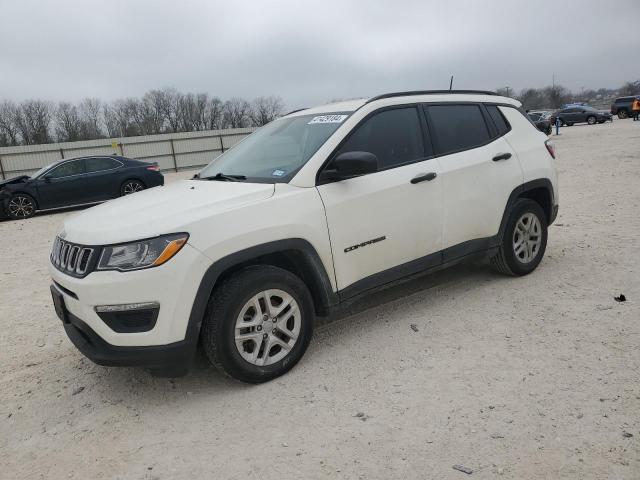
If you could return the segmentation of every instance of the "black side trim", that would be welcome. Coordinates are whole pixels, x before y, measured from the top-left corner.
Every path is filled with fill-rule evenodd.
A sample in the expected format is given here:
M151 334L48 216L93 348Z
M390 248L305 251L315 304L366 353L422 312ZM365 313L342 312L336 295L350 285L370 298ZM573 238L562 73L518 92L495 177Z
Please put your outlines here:
M469 241L463 243L406 263L375 274L358 281L338 292L341 301L351 300L355 297L393 284L400 281L404 281L414 276L429 274L465 261L474 260L492 255L499 245L499 237L488 237Z
M324 311L328 311L340 301L333 289L329 278L317 252L309 242L298 238L275 241L252 247L232 254L217 261L209 267L202 279L196 295L189 319L185 340L197 343L206 308L213 289L222 273L228 269L265 255L287 251L295 251L299 253L311 271L304 272L309 276L303 280L312 283L308 286L315 291L311 293L319 294L322 305Z
M442 252L437 252L423 257L391 268L374 274L357 281L338 292L340 301L344 301L370 290L381 287L385 285L404 278L427 270L442 264Z

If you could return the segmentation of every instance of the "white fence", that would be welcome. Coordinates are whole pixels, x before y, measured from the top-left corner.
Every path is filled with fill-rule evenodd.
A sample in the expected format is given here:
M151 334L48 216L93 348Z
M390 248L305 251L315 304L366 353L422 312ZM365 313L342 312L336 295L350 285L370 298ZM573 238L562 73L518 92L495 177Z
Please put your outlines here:
M161 170L174 170L189 169L204 166L252 132L255 128L202 131L107 139L25 146L7 147L0 148L0 178L6 179L21 175L28 175L49 164L61 159L93 155L105 155L114 154L149 162L157 162Z

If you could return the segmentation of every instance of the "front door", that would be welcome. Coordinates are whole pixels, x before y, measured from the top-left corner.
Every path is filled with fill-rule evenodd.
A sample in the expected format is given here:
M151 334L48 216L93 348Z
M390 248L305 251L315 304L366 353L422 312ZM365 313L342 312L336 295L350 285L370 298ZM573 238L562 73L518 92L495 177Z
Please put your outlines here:
M380 284L440 263L442 214L440 170L438 162L432 155L431 145L424 133L424 118L417 106L378 110L360 123L333 155L351 151L364 151L376 154L379 161L379 172L320 185L318 189L325 207L333 255L337 286L345 298Z
M67 161L57 166L40 178L37 186L39 197L39 206L43 209L54 208L71 205L86 203L91 194L86 188L83 188L83 181L85 173L85 168L84 159L76 159Z

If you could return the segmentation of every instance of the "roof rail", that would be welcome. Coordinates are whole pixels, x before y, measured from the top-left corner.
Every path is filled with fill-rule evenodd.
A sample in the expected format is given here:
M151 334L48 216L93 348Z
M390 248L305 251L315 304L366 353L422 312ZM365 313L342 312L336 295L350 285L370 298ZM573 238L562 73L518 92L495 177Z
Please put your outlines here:
M300 108L289 112L282 116L286 116L295 113L305 110L309 109L309 107L303 107L305 108Z
M365 102L368 103L378 100L388 98L403 96L428 95L433 94L472 94L493 95L497 95L497 92L478 90L425 90L423 91L410 91L389 93L376 96L371 98Z

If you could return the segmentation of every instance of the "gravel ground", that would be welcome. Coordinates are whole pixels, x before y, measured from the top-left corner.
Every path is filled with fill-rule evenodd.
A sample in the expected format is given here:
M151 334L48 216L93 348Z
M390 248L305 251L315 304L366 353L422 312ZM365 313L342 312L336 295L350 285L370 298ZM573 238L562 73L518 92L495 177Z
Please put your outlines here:
M559 218L550 231L546 257L536 272L525 278L504 278L481 266L465 266L412 281L359 302L333 321L320 327L305 357L291 373L267 384L252 387L221 378L201 360L188 376L173 380L153 378L142 370L100 368L86 359L69 343L51 305L46 265L54 232L69 212L40 215L28 221L0 222L1 254L0 261L0 478L109 478L138 479L209 478L227 479L262 478L462 479L466 478L559 479L639 479L640 471L640 124L627 120L602 125L566 127L556 138L561 189ZM471 477L451 468L458 463L473 470ZM620 292L628 298L624 304L613 300Z

